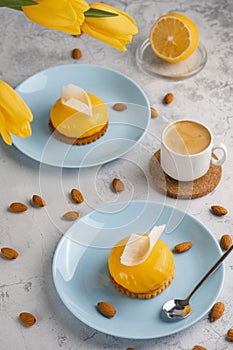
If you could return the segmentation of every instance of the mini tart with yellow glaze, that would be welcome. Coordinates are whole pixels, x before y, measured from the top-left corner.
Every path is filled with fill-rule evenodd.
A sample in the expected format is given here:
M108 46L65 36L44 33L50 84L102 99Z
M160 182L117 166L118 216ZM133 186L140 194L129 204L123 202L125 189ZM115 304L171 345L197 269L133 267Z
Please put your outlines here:
M151 298L162 292L172 281L174 277L174 271L175 267L173 255L168 245L160 239L158 239L146 260L138 265L131 266L127 266L121 263L121 256L130 237L126 237L115 245L112 249L108 258L108 265L110 276L114 286L123 293L131 297L145 299Z
M98 97L90 93L87 93L91 103L92 109L92 115L88 115L82 111L78 111L68 105L62 104L62 98L59 98L52 107L50 114L49 128L53 135L61 141L68 143L75 144L85 144L90 143L94 141L103 136L107 129L108 125L108 115L107 108L104 102Z

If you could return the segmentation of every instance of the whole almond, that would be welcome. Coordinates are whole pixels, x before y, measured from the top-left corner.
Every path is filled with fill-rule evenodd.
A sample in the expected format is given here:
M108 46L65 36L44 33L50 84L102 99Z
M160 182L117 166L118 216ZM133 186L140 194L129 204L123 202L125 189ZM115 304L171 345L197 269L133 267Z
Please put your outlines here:
M71 190L71 196L72 200L76 203L80 203L84 201L84 198L81 192L78 190L74 188L74 189Z
M64 219L68 221L73 221L77 219L78 219L79 215L80 214L76 211L68 211L70 212L66 212L63 216L63 220Z
M33 204L37 207L43 207L47 204L46 203L42 197L38 195L33 195L32 200Z
M136 350L134 348L130 347L125 350Z
M117 111L123 111L127 109L127 105L123 103L116 103L113 105L113 109Z
M174 95L171 93L167 93L164 97L164 102L165 104L169 104L173 102L172 101L174 100Z
M183 242L179 244L178 244L174 247L174 251L177 253L182 253L188 250L192 247L192 242Z
M229 212L228 211L225 207L217 205L213 205L212 207L211 205L211 210L214 215L221 216L225 215Z
M17 251L11 248L7 247L3 247L2 249L1 247L1 254L6 258L10 260L16 259L18 256L19 255Z
M20 213L26 211L28 208L26 204L19 202L14 202L10 204L9 209L11 212Z
M30 313L26 312L22 312L21 314L20 312L19 318L20 320L24 325L29 327L34 325L36 323L36 319L35 316Z
M229 329L227 332L226 336L228 340L233 341L233 329Z
M116 308L115 310L114 306L107 302L98 302L97 307L100 313L104 316L108 318L110 318L114 317L116 313Z
M150 107L151 113L151 118L156 118L158 116L158 112L157 111L154 107Z
M223 250L228 250L232 245L232 239L230 235L229 234L225 234L221 237L220 241L220 245Z
M112 182L112 187L115 193L116 192L120 192L124 191L124 184L120 179L116 178L114 178Z
M208 349L204 347L199 345L195 345L193 348L193 350L206 350Z
M210 315L210 321L213 322L220 318L223 314L225 310L225 306L224 303L220 302L216 302L218 303L215 303L211 310Z
M76 48L72 50L72 57L75 59L80 59L82 56L82 51L80 49Z

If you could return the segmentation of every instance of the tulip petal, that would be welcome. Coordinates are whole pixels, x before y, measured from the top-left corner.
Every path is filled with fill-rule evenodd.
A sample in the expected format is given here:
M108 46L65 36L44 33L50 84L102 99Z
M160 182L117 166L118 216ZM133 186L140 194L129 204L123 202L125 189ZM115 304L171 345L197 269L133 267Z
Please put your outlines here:
M33 120L33 116L29 108L23 100L17 93L13 88L3 81L0 81L0 133L3 139L8 145L12 145L11 133L17 136L22 137L31 136L31 127L29 122Z
M136 34L138 31L136 23L132 18L123 11L120 10L108 5L100 3L94 3L90 5L90 8L94 8L100 10L107 11L118 14L118 16L112 17L97 18L91 17L87 17L81 27L82 31L98 40L102 41L120 50L125 51L126 49L126 45L132 41L132 35Z
M6 83L4 81L0 81L0 105L2 110L5 110L5 113L13 118L12 122L20 121L18 122L25 121L32 121L33 117L33 116L29 108L24 101L17 93L15 90Z
M0 133L5 143L9 145L12 145L12 140L10 134L7 130L5 126L4 119L4 117L0 109Z
M126 51L125 41L123 44L122 40L120 40L114 37L108 36L106 35L106 31L104 34L96 30L91 26L90 27L86 22L86 20L82 26L82 31L88 35L100 41L104 42L109 45L114 47L117 49L122 51ZM128 44L130 41L129 39L129 41Z
M80 26L85 18L83 12L89 9L89 5L83 0L78 1L74 0L66 1L68 0L37 0L38 4L37 5L27 6L22 7L25 14L30 20L42 26L61 31L70 34L80 34Z

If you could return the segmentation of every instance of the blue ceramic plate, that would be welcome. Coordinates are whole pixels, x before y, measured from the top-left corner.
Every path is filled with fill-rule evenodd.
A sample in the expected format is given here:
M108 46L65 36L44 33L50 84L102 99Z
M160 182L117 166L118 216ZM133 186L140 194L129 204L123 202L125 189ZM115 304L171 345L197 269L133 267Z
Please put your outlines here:
M13 144L22 152L33 159L45 164L62 167L71 168L89 167L105 163L120 157L129 151L141 140L147 129L150 119L150 108L149 101L140 87L133 81L126 76L118 72L111 69L93 65L75 64L54 67L38 73L29 78L19 85L16 90L21 96L31 109L34 116L32 124L32 136L28 138L23 138L13 137ZM88 145L78 146L74 146L62 142L54 138L50 132L48 126L50 110L55 101L59 98L62 86L70 84L71 83L78 85L87 91L97 95L107 104L109 116L109 126L105 135L95 142ZM117 102L122 102L127 104L127 110L119 112L113 110L113 104Z
M223 265L207 280L191 299L192 313L187 319L174 322L164 321L161 315L161 309L164 302L174 297L183 298L190 292L221 254L218 243L205 226L191 216L175 208L160 203L141 201L133 201L128 203L115 203L94 211L81 218L67 231L58 244L53 261L53 278L58 294L65 305L78 319L97 330L115 336L134 339L146 339L166 336L180 331L192 325L205 315L216 301L222 287L224 278L224 270ZM192 249L182 254L174 255L175 263L175 278L171 285L155 298L148 300L133 299L124 295L113 287L108 272L107 260L111 247L119 240L132 233L138 233L149 232L154 225L160 225L166 223L166 229L161 238L172 248L177 244L184 241L192 241L193 245ZM108 319L102 316L96 309L96 304L100 301L106 301L115 306L117 312L114 318Z

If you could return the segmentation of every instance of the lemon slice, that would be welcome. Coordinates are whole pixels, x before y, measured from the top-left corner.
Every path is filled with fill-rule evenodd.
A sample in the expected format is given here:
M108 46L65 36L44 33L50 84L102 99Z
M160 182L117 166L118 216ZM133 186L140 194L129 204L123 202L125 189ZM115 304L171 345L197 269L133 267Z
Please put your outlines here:
M92 105L89 97L87 93L80 87L73 84L69 84L69 85L62 87L61 96L61 103L77 111L82 112L90 116L92 116Z
M132 234L129 239L121 256L120 260L123 265L130 266L134 266L142 263L146 260L157 241L160 237L165 228L166 225L163 225L159 226L155 226L149 234L142 235L138 234Z
M162 16L155 22L151 29L150 34L150 39L151 47L153 51L157 56L166 61L171 62L179 62L187 58L197 49L199 41L199 34L197 26L186 16L182 14L176 13L171 13Z

